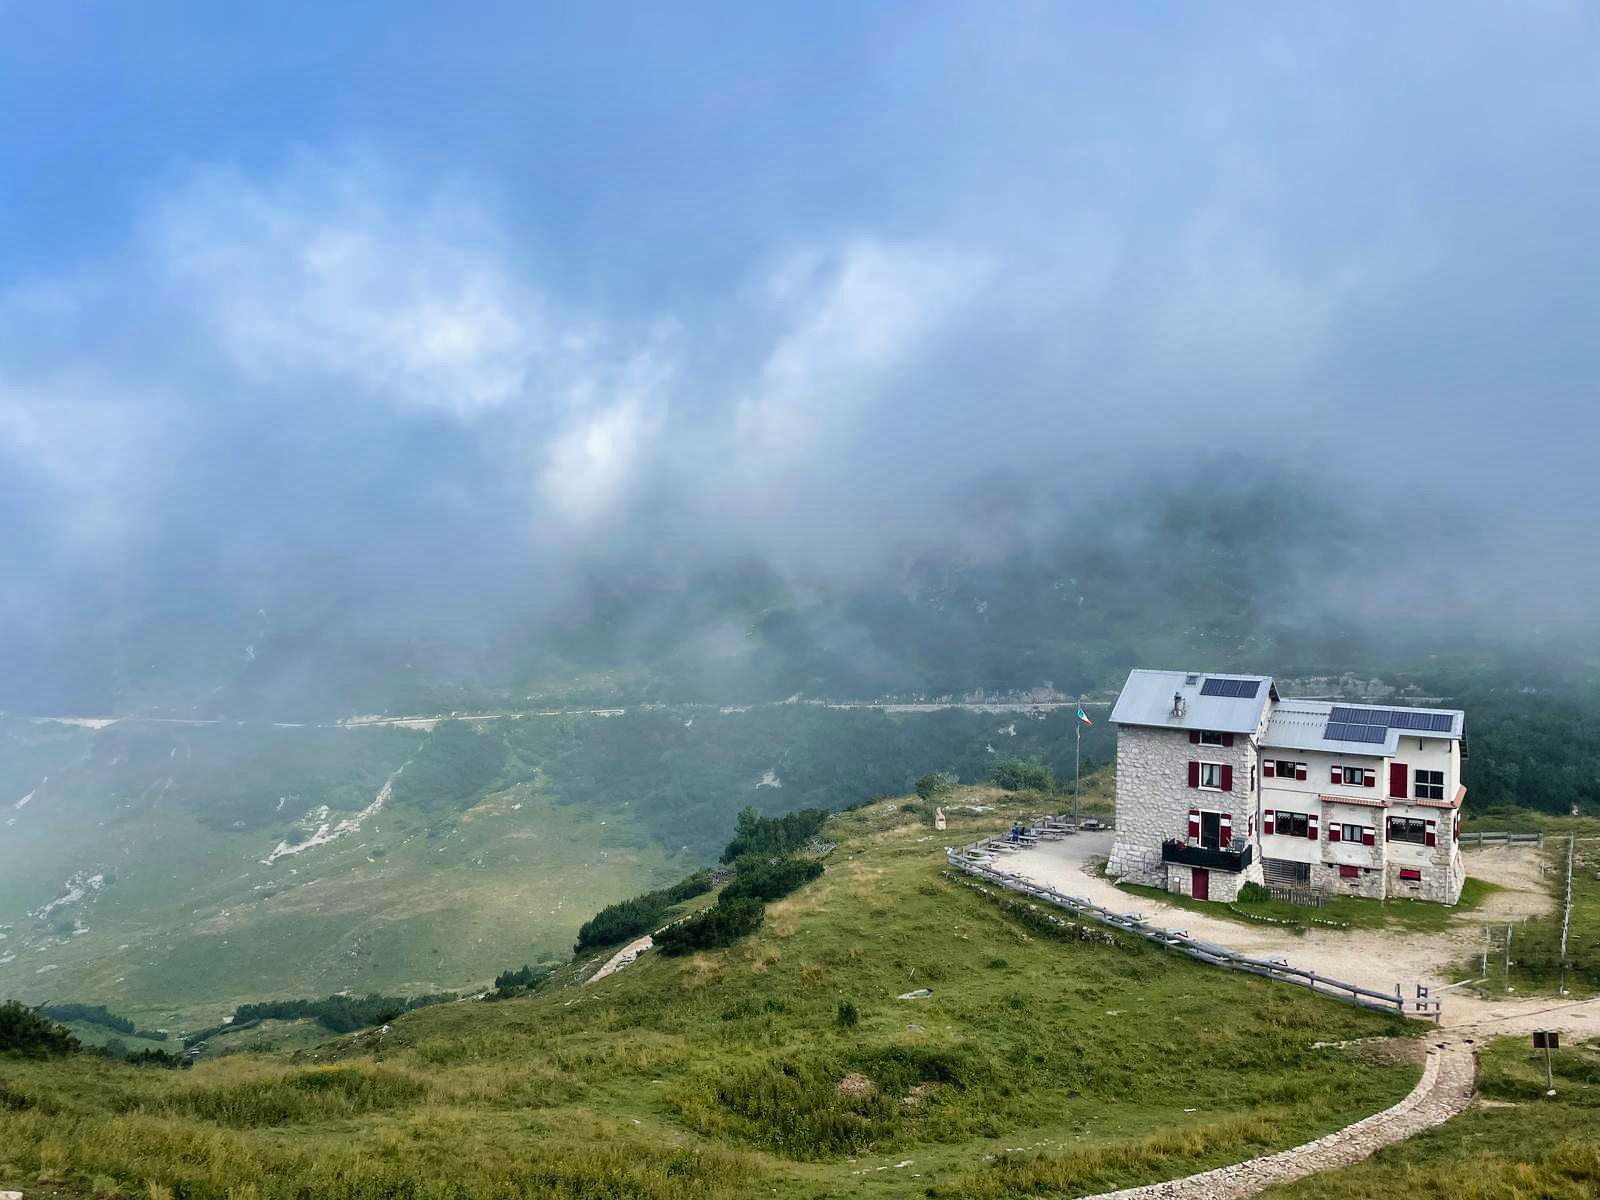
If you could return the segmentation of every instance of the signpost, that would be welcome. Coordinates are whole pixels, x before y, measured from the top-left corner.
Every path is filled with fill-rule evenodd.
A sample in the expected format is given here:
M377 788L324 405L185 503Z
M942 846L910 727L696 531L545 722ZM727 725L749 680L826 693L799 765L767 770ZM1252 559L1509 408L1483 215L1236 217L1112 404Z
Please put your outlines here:
M1553 1083L1553 1072L1551 1052L1559 1047L1559 1031L1535 1031L1532 1036L1534 1049L1543 1049L1545 1053L1547 1069L1547 1096L1552 1096L1556 1094Z

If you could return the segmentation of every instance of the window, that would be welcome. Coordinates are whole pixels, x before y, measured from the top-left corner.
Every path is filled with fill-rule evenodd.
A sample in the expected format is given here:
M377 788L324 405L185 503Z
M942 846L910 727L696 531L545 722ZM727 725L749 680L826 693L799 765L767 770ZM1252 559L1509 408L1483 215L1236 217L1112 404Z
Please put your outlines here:
M1222 786L1221 776L1222 770L1221 764L1202 762L1199 766L1199 785L1202 789L1221 790Z
M1275 832L1279 834L1304 838L1308 836L1310 817L1306 814L1279 811L1276 815L1275 826Z
M1391 841L1426 845L1427 821L1420 819L1397 817L1389 817L1387 837Z
M1283 778L1294 779L1296 776L1298 764L1291 761L1278 760L1275 764L1275 773L1278 778Z
M1444 771L1416 769L1414 773L1414 796L1419 799L1444 800Z
M1200 731L1199 745L1223 746L1224 742L1224 738L1222 732L1210 731Z
M1341 865L1339 868L1339 874L1341 878L1357 878L1360 874L1360 867L1351 865Z
M1355 786L1371 786L1375 781L1375 773L1370 784L1367 778L1369 774L1362 766L1341 766L1332 767L1332 782Z
M1420 869L1412 868L1402 868L1399 873L1400 879L1407 881L1421 881L1421 873Z
M1363 840L1363 827L1355 824L1344 824L1340 826L1341 838L1343 842L1360 844Z

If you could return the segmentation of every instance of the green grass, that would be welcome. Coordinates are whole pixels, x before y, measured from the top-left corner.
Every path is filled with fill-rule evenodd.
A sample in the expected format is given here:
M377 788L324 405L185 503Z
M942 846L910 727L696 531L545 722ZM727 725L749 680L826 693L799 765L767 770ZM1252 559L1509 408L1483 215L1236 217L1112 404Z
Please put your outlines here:
M1515 924L1512 930L1509 973L1505 968L1504 924L1491 928L1496 948L1489 949L1487 980L1477 991L1488 997L1506 996L1508 987L1519 994L1552 993L1564 986L1570 996L1600 995L1600 838L1577 833L1573 844L1572 905L1565 961L1561 953L1560 937L1565 885L1569 834L1547 837L1543 851L1546 864L1545 880L1556 902L1552 913ZM1462 964L1471 979L1480 976L1482 959L1475 957Z
M1414 1200L1585 1200L1600 1194L1600 1043L1570 1046L1554 1054L1557 1097L1545 1098L1544 1052L1532 1050L1526 1037L1499 1039L1486 1048L1480 1063L1479 1093L1493 1105L1478 1104L1454 1119L1343 1170L1322 1174L1263 1193L1264 1200L1384 1200L1401 1196Z
M0 1187L31 1188L41 1176L85 1192L96 1178L141 1195L149 1182L198 1198L586 1196L1015 1196L1086 1191L1161 1178L1301 1142L1394 1102L1414 1083L1418 1069L1311 1044L1408 1030L1400 1021L1258 979L1218 972L1096 927L1060 930L1018 901L944 869L943 846L994 825L995 813L955 814L943 836L891 801L833 819L826 875L771 906L761 931L729 949L675 959L650 956L593 988L576 986L580 965L562 968L538 994L509 1002L443 1004L297 1055L233 1054L182 1072L143 1071L89 1059L0 1065ZM860 1013L853 1027L837 1019L845 999ZM925 1000L895 999L918 986L933 989Z
M1257 918L1267 918L1300 935L1312 928L1388 929L1398 931L1436 932L1452 927L1461 915L1470 913L1501 887L1495 884L1468 876L1459 902L1454 907L1413 899L1370 900L1347 896L1332 896L1324 907L1316 908L1275 901L1225 905L1169 893L1160 889L1128 884L1118 884L1119 890L1184 909L1247 925L1257 923Z

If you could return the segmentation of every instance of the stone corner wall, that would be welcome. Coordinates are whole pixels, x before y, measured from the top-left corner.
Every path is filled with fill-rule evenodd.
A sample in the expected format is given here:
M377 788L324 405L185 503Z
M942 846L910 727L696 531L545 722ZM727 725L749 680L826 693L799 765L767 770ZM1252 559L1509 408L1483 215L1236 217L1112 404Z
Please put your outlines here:
M1382 869L1364 870L1354 878L1344 878L1340 876L1337 863L1324 863L1312 864L1310 883L1312 887L1338 895L1346 895L1369 899L1383 899L1385 894L1386 871Z

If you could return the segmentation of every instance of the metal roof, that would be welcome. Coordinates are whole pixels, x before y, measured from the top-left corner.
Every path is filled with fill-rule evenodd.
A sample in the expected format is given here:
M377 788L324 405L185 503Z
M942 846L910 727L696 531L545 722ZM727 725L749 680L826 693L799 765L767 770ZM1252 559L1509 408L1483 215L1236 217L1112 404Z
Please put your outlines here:
M1191 672L1135 669L1130 674L1111 713L1111 721L1120 725L1241 733L1254 733L1259 726L1263 712L1270 699L1277 699L1270 677ZM1254 697L1233 697L1202 695L1202 687L1206 679L1255 680L1262 684ZM1180 717L1173 714L1175 694L1183 698L1183 711Z
M1381 706L1339 703L1337 707L1375 714L1386 714L1390 712L1427 713L1449 718L1449 730L1431 731L1391 727L1386 729L1383 741L1354 741L1327 737L1326 733L1335 704L1331 702L1289 699L1274 705L1262 741L1263 747L1324 751L1368 757L1392 757L1397 753L1400 738L1406 736L1428 737L1459 740L1464 731L1464 713L1459 710L1414 709L1391 705Z

